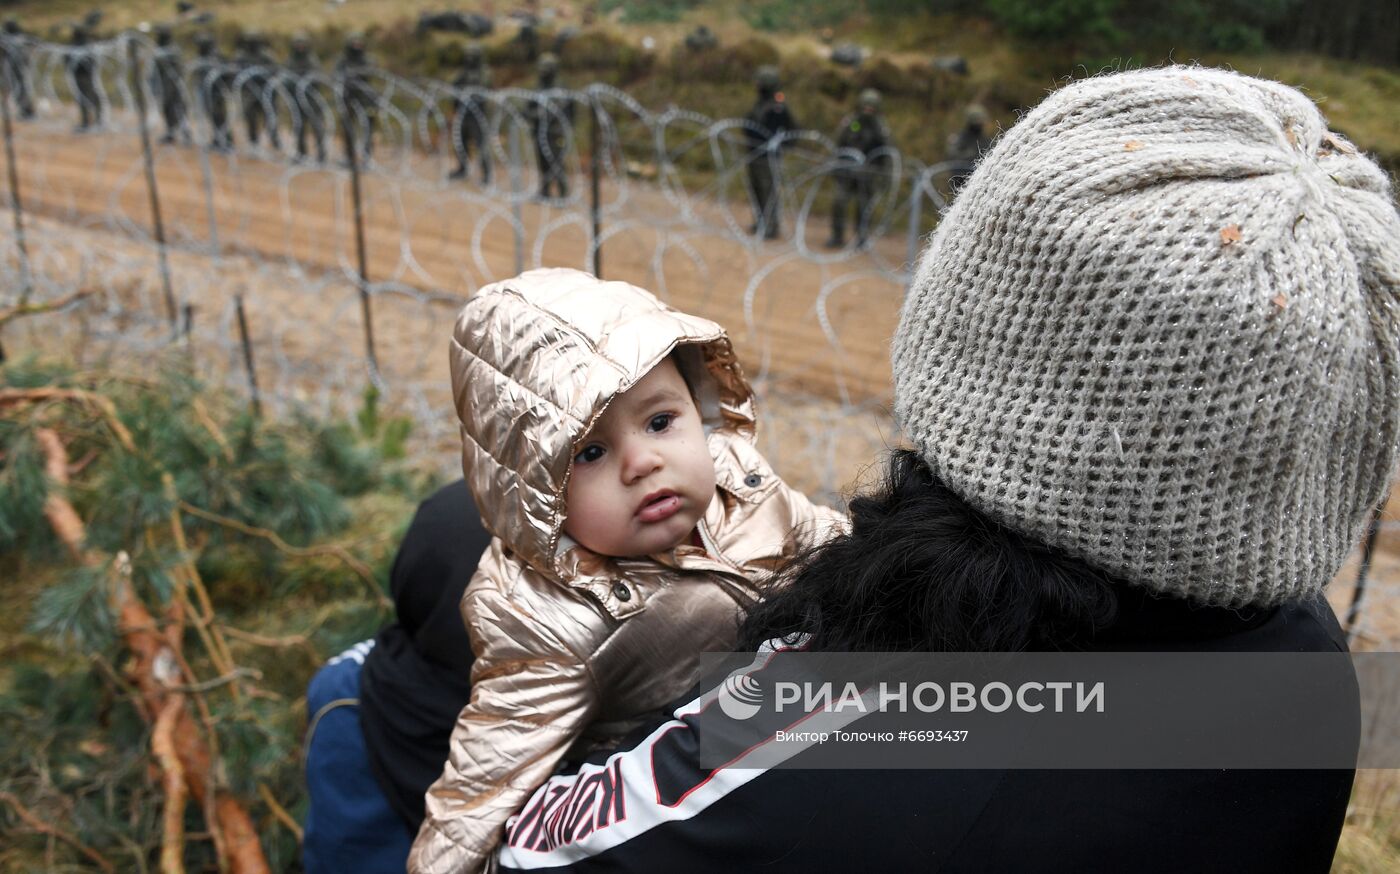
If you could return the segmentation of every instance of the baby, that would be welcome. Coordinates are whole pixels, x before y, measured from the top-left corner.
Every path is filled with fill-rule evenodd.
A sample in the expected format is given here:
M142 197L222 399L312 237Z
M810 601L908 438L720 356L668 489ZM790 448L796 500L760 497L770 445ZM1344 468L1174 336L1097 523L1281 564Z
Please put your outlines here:
M699 677L699 653L732 648L740 611L757 599L761 582L796 552L844 530L844 516L812 503L782 482L755 448L753 397L723 330L713 322L672 310L643 289L565 269L541 269L481 289L464 308L455 326L451 355L454 396L463 434L463 469L485 521L495 536L463 598L462 610L475 653L470 701L458 720L443 774L427 793L425 818L407 868L425 874L478 871L500 839L505 822L566 757L623 735L683 692Z

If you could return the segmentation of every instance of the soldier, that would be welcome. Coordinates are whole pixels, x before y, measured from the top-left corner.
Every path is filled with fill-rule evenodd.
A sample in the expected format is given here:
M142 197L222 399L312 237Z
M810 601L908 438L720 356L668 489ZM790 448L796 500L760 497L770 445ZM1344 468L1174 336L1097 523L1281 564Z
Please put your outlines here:
M228 122L227 106L232 84L233 74L225 60L218 52L214 37L209 32L200 32L195 38L197 57L191 68L191 82L197 105L211 126L212 132L210 146L214 151L226 152L232 150L232 136Z
M247 31L242 37L235 63L241 83L240 96L243 115L250 145L256 146L260 139L262 128L266 126L273 149L280 148L275 113L270 111L271 99L268 89L276 63L268 51L266 40L259 31Z
M102 101L97 89L97 59L89 44L89 34L85 25L77 24L72 29L72 50L66 57L66 67L72 81L80 111L80 121L76 129L77 133L87 131L102 124L103 110Z
M166 144L174 143L178 133L188 144L190 136L185 120L187 110L184 92L182 88L184 70L179 48L174 43L171 28L166 25L160 25L155 29L157 48L154 57L153 70L150 81L151 89L157 99L167 131L160 141Z
M478 44L469 44L464 51L461 70L452 83L457 92L454 102L454 126L458 166L449 176L449 180L467 178L472 149L476 150L481 169L483 184L489 185L491 181L490 149L487 143L487 102L485 91L491 87L491 73L485 65L483 51Z
M786 144L780 138L781 134L798 128L781 92L778 70L772 66L762 66L756 73L757 100L745 118L749 124L744 128L751 151L748 166L748 175L752 190L755 219L749 233L763 235L764 239L777 239L780 231L780 151Z
M538 91L528 110L534 138L540 177L539 198L549 199L551 189L557 188L559 198L568 198L569 190L565 160L565 142L566 126L572 127L575 115L574 101L558 84L559 60L553 53L546 53L540 56L538 64Z
M297 143L297 158L303 160L308 156L307 139L309 133L314 140L317 163L326 162L325 123L324 107L315 90L314 74L319 72L319 60L312 51L309 37L302 31L292 36L286 69L289 80L286 84L293 97L294 105L293 122Z
M34 118L35 112L30 90L29 73L30 42L28 36L22 31L17 20L13 18L6 18L3 27L3 35L0 35L0 62L3 62L3 74L8 81L9 90L14 97L21 121Z
M964 128L948 137L945 160L963 162L967 165L951 175L949 185L956 190L971 173L971 165L990 147L991 139L985 129L988 122L987 111L979 104L973 104L966 109Z
M377 121L378 97L369 81L369 75L372 69L366 50L367 44L364 34L356 33L348 38L343 54L336 67L337 85L343 100L341 111L346 113L346 124L354 123L355 140L361 147L366 158L371 155L373 137Z
M887 171L888 156L882 152L890 143L888 129L881 115L881 95L874 89L865 89L859 95L855 113L844 118L837 134L838 166L833 173L835 184L831 223L831 235L825 244L827 248L841 248L845 243L845 220L849 205L854 201L856 217L856 241L859 248L866 248L871 209L875 192Z

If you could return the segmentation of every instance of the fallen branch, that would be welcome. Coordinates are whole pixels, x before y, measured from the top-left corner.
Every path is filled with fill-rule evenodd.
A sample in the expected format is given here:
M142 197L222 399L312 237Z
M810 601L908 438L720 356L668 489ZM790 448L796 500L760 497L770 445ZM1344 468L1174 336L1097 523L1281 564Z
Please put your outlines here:
M23 302L13 307L0 310L0 326L18 318L60 310L92 295L93 291L79 291L57 300L41 303L33 303Z
M134 453L136 449L134 440L129 431L117 416L115 405L108 399L96 393L80 389L48 388L14 389L0 389L0 407L25 403L40 403L48 401L69 401L83 403L96 408L123 449ZM65 469L68 464L65 453Z
M289 829L296 838L298 846L302 845L304 838L303 829L278 801L265 784L259 783L258 787L260 795L276 819Z
M48 824L22 804L16 796L7 791L0 791L0 800L9 805L22 822L34 831L68 844L108 874L114 874L115 869L111 862L96 851L84 844L75 837L52 825Z
M310 547L296 547L287 543L274 531L248 525L240 521L205 510L181 500L178 505L181 510L204 520L268 541L281 552L296 557L307 557L330 556L340 560L363 580L381 606L392 609L393 603L380 589L369 566L338 545L325 545Z
M157 758L172 749L179 764L188 794L202 801L206 820L230 874L270 874L251 817L236 798L215 784L211 752L184 704L183 694L170 688L176 679L189 673L181 667L184 658L171 645L180 635L165 636L149 611L136 595L130 581L131 567L129 558L121 552L112 560L112 602L118 630L133 657L132 676L147 714L174 721L167 734L170 749L156 752ZM81 564L98 568L107 562L101 555L85 547L85 526L65 497L51 493L45 512L56 532ZM60 485L67 482L68 456L54 432L38 428L36 432L48 469Z
M162 773L162 786L164 793L164 803L162 815L162 839L159 870L164 874L184 874L183 855L185 838L183 822L187 798L185 774L174 746L173 735L184 707L183 698L170 696L157 717L152 734L151 747Z
M87 553L85 545L85 526L69 501L58 492L50 491L44 502L44 514L58 538L66 546L73 558L81 564L94 565L101 561ZM47 428L37 428L35 432L35 438L45 458L45 472L56 485L63 487L69 483L67 453L56 432Z

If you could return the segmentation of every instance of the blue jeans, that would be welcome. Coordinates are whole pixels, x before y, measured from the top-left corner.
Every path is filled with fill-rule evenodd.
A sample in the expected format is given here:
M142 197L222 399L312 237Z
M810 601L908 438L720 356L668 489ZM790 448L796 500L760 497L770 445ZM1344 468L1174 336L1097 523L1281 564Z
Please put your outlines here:
M390 805L371 772L359 716L359 681L364 657L373 642L362 643L331 660L312 678L307 694L309 721L305 751L306 778L310 802L303 842L303 863L307 874L403 874L414 835Z

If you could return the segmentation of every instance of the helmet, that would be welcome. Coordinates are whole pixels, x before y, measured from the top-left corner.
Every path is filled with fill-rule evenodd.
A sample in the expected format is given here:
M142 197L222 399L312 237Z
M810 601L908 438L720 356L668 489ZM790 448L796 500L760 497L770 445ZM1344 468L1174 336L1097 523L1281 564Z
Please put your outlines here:
M346 48L347 52L358 53L363 53L367 45L367 40L365 34L361 32L354 32L347 37L346 44Z
M250 49L255 49L264 46L266 42L265 38L259 30L254 29L244 32L242 39L245 46Z
M780 87L780 79L779 72L776 66L770 65L763 65L756 70L755 81L760 90L770 92L776 92Z
M202 31L195 35L194 42L197 49L201 52L206 52L210 51L215 47L216 43L214 36L210 32Z
M480 67L484 60L484 53L482 47L476 43L469 43L463 51L462 61L465 67L472 68Z
M966 123L970 126L983 126L988 122L989 118L987 111L981 104L972 104L966 109L965 116Z
M290 44L293 48L300 49L307 49L310 45L310 36L304 31L298 31L293 33L290 40Z
M159 24L154 29L154 33L157 44L163 47L170 45L173 36L171 26L164 24Z
M537 70L542 75L553 74L558 72L559 68L559 59L554 53L546 52L539 57L537 64Z
M18 21L15 18L11 17L5 19L3 25L3 29L6 34L14 35L21 32Z
M875 113L880 111L882 103L882 97L878 90L872 88L868 88L861 91L857 100L857 108L863 110Z

